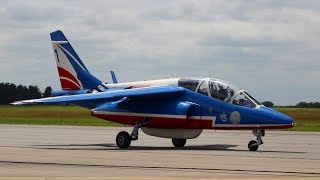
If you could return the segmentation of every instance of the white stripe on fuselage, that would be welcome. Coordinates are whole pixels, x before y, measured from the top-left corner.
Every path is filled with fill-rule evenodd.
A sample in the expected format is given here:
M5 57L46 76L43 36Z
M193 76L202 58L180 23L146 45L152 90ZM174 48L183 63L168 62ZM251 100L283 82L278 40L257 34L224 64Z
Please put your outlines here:
M130 116L141 117L149 117L168 118L180 119L182 120L188 118L186 119L201 120L208 121L212 121L212 128L247 128L245 127L252 128L270 127L286 126L291 124L215 124L216 120L216 117L214 116L191 116L179 115L163 114L159 114L141 113L121 112L100 111L93 111L93 114L108 115Z
M163 79L155 80L141 81L129 82L113 84L104 84L109 88L127 88L132 86L133 88L142 87L158 86L175 85L177 86L180 78L172 78L168 79Z
M184 119L186 119L186 116L188 119L201 120L209 120L211 121L216 119L216 117L214 116L193 116L179 115L163 114L159 114L143 113L139 113L123 112L119 112L101 111L93 111L93 114L108 115L113 115L128 116L145 117L152 117L167 118Z

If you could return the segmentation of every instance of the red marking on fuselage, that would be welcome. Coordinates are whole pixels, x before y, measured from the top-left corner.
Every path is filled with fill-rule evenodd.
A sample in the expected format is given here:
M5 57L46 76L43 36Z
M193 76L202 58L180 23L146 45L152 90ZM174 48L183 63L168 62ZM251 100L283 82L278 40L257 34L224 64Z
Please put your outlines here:
M178 118L158 117L150 117L148 118L149 124L146 126L152 128L176 129L210 129L233 130L241 130L264 129L281 129L290 128L294 126L289 124L287 125L280 125L276 126L266 125L258 125L254 126L250 125L246 126L239 126L235 125L228 127L212 127L212 119L184 119ZM142 116L117 115L98 114L94 114L92 111L92 116L102 119L127 125L135 125L137 121L138 122L144 119L144 117Z

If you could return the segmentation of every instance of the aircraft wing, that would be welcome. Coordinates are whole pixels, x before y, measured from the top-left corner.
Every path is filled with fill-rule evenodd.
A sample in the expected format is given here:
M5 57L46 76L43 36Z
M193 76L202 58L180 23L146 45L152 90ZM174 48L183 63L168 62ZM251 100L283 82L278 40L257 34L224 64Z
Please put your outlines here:
M151 87L148 87L131 89L117 90L101 92L88 94L73 95L54 97L27 100L17 101L10 104L17 105L40 104L45 104L74 103L92 103L96 104L105 102L118 101L123 98L166 98L175 97L180 95L186 91L186 89L181 87L175 86L155 86ZM91 107L95 105L91 105Z

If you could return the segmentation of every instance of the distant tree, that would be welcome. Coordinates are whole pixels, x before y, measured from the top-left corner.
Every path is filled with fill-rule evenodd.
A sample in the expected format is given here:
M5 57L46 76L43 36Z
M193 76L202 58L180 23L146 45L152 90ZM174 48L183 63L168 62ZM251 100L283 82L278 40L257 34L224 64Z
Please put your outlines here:
M0 104L7 104L13 101L15 97L16 89L16 85L12 83L0 83Z
M320 108L320 102L315 102L314 104L314 108Z
M20 100L26 99L27 97L28 88L27 87L22 85L18 85L16 91L15 99L14 99L15 101Z
M296 106L296 107L301 108L306 108L308 105L308 103L304 102L299 102Z
M267 107L273 107L274 105L274 103L270 101L266 101L262 102L263 105Z
M38 87L34 85L34 86L31 85L27 87L27 86L20 85L16 86L15 84L5 82L7 83L0 83L0 104L8 104L15 101L19 100L28 99L41 98L43 94L46 97L51 95L52 88L50 87L48 87L46 88L44 93L41 92Z
M35 84L35 86L29 85L28 89L27 98L28 99L32 99L41 98L41 94L42 94L39 89Z
M42 97L50 97L52 94L52 88L49 86L48 85L45 89L44 94L43 92Z
M306 103L308 102L300 102L294 107L301 108L320 108L320 102L312 102Z

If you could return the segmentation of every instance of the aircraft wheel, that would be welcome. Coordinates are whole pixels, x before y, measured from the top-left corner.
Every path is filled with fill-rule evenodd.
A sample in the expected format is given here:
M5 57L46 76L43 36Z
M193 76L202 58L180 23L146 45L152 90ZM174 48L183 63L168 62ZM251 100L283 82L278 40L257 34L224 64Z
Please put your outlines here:
M116 138L116 142L118 147L121 148L128 148L130 146L131 142L131 137L128 132L124 131L120 131L122 132L119 132Z
M184 146L186 143L186 139L177 139L173 138L172 141L173 145L176 147L184 147Z
M248 147L250 151L257 151L259 147L258 143L256 142L258 141L252 140L248 143Z

